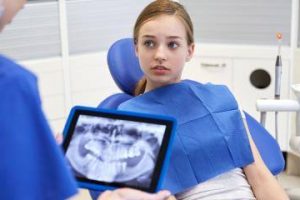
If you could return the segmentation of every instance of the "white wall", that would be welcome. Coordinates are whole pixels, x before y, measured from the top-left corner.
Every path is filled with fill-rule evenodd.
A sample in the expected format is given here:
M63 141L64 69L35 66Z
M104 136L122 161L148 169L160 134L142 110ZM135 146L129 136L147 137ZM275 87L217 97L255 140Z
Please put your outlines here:
M71 106L77 105L96 106L104 99L111 94L119 92L110 75L106 62L106 51L101 52L70 56L69 61L69 78L65 80L61 58L46 59L31 61L22 61L23 64L38 75L43 105L48 118L55 132L61 132L67 115ZM196 44L196 52L194 58L186 65L183 77L203 82L211 82L219 84L226 84L234 93L243 109L259 120L259 114L256 110L255 103L258 98L273 98L274 81L268 89L260 90L253 87L249 81L249 75L254 69L259 68L267 70L274 79L274 56L276 53L276 48L270 47L242 46ZM283 61L285 68L282 79L283 83L282 92L282 98L288 98L289 82L289 53L288 49L283 49ZM279 128L281 133L279 138L282 148L287 148L288 140L286 136L288 128L288 116L285 112L279 115L280 126ZM267 119L267 129L274 133L273 125L275 115L269 114ZM70 96L72 105L68 106L65 101L66 96ZM66 84L70 84L70 90L65 92L64 87ZM208 64L215 66L216 64L221 67L202 67ZM65 81L70 81L69 83L65 83Z
M99 103L111 94L119 92L119 90L112 80L106 62L106 51L102 52L78 55L74 56L70 56L68 61L70 70L68 73L70 77L66 78L63 71L62 58L55 58L26 61L20 62L27 68L35 73L39 79L39 84L44 111L55 133L62 132L65 121L71 107L75 105L80 105L96 107ZM65 91L65 84L70 85L70 90ZM71 102L70 106L65 100L70 97Z

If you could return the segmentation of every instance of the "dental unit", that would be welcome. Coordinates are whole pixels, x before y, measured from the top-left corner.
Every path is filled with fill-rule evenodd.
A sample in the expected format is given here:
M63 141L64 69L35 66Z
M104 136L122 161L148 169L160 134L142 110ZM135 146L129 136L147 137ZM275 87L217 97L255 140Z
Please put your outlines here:
M278 112L296 112L296 134L290 138L290 146L292 150L296 153L300 155L300 84L294 84L290 86L295 95L297 100L284 99L280 99L280 87L282 68L281 57L280 53L282 36L279 32L277 35L278 43L278 54L276 58L275 71L275 92L274 99L261 99L257 100L256 105L256 110L260 112L261 116L260 120L262 125L265 126L266 114L268 112L275 112L275 139L278 140Z

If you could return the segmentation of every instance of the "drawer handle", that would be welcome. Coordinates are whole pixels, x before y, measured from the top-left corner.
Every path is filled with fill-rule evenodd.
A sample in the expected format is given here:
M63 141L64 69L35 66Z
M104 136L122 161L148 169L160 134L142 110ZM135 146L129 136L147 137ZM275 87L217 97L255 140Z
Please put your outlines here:
M221 67L224 68L222 67L226 67L226 63L218 64L205 63L201 63L201 67L215 67L213 68Z

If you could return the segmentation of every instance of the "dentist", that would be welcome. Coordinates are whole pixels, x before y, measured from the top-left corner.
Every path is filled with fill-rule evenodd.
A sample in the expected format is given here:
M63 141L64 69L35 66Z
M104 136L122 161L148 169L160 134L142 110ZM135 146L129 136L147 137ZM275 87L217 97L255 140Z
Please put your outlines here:
M59 200L68 199L77 193L77 188L76 183L65 162L63 155L56 142L50 129L43 112L37 84L37 77L33 74L12 60L0 54L0 151L1 155L0 166L0 199L21 200ZM112 191L106 191L98 198L101 200L162 200L170 197L170 192L166 191L161 191L154 194L150 194L132 189L125 188ZM0 32L4 29L5 25L9 24L13 18L23 7L27 0L0 0Z
M0 54L0 150L1 154L0 169L0 199L7 199L16 200L20 199L29 200L52 200L54 199L59 200L66 199L77 193L77 188L76 183L71 173L67 168L62 152L58 147L44 115L42 111L41 103L37 83L37 79L35 75L10 59ZM13 18L23 7L27 0L0 0L0 32L4 29L5 25L9 24Z

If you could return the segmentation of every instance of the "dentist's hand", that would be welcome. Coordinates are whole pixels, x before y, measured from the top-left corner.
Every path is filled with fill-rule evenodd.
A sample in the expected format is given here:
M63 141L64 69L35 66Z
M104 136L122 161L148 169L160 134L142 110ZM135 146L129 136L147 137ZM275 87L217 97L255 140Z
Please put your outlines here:
M165 190L152 194L137 190L128 188L120 188L122 189L118 189L111 191L106 191L103 193L101 195L98 199L99 200L168 200L176 199L173 197L172 198L170 192Z

